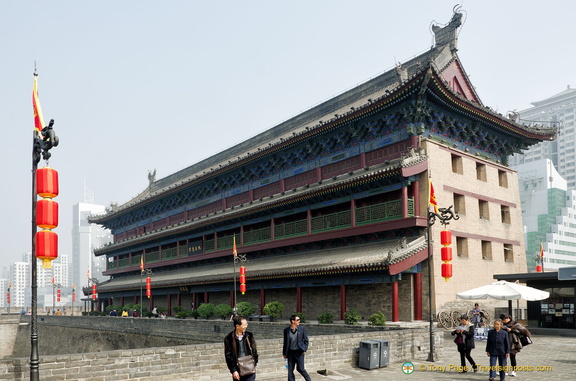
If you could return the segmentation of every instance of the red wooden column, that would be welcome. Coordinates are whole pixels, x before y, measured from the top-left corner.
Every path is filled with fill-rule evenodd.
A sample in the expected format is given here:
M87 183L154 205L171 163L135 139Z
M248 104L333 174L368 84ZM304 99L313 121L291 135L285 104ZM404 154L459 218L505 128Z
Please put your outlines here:
M177 295L177 306L180 307L181 307L181 295L179 292Z
M422 292L422 273L413 273L413 287L414 293L413 297L414 303L414 320L422 320L422 301L423 297Z
M402 194L401 196L402 214L402 218L407 218L408 216L408 187L404 185L401 189Z
M420 216L420 181L413 181L412 184L412 192L414 200L414 215L416 216Z
M261 288L260 291L259 295L260 297L260 315L264 315L264 307L266 303L266 296L265 289Z
M133 302L133 304L139 304L138 301L138 296L135 295L133 299L134 299Z
M171 294L167 294L167 310L168 308L167 316L171 316L172 306L171 302L172 302L171 298Z
M123 296L119 299L121 299L120 302L121 306L123 307L125 304L124 297Z
M154 295L151 295L150 299L149 297L149 310L151 311L154 307Z
M234 290L231 290L229 294L229 305L234 308L235 307L234 302Z
M356 227L356 201L357 200L353 199L351 201L351 227Z
M205 292L204 293L204 299L203 303L209 303L209 295L207 291Z
M302 312L302 289L301 287L297 287L296 290L296 312Z
M346 285L340 285L340 320L344 320L344 315L347 311L346 310L347 303L346 296Z
M398 322L399 320L399 313L398 282L394 280L391 284L392 288L392 321L394 322Z

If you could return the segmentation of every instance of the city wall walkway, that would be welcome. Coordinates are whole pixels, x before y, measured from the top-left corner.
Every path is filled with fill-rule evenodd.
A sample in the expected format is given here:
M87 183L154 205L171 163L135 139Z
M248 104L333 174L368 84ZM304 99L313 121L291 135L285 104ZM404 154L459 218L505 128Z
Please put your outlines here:
M476 341L476 348L472 352L472 358L485 369L475 373L471 372L459 373L460 358L449 332L444 332L444 352L436 363L418 360L409 361L413 364L413 372L409 374L403 373L404 362L395 362L386 367L369 370L358 368L357 366L328 369L328 375L324 376L317 373L317 369L307 368L313 381L319 381L348 380L352 381L415 380L481 380L485 381L489 378L488 371L489 360L485 352L485 343ZM506 380L530 381L553 380L557 381L574 380L576 371L576 331L534 329L532 338L534 343L524 348L517 356L517 361L520 369L516 371L516 377L507 376ZM287 377L268 377L259 373L258 381L286 381ZM297 372L297 380L303 379ZM442 335L442 330L437 332Z

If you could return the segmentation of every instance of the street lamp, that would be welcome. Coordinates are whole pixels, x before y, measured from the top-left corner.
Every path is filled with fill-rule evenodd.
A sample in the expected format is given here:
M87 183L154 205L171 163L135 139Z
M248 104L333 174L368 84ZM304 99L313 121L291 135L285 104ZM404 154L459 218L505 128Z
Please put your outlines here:
M42 156L46 162L51 156L50 150L58 145L59 141L53 129L54 119L45 127L39 102L37 90L37 75L35 67L34 76L34 86L32 96L34 115L33 146L32 153L32 211L31 260L31 319L30 334L31 344L30 367L30 381L39 381L39 362L37 316L37 265L38 248L42 248L43 253L42 257L43 261L53 259L57 256L57 234L48 235L50 231L45 229L39 233L46 233L39 236L46 242L37 242L36 238L37 234L37 227L36 223L37 213L37 178L38 164ZM50 236L52 239L45 239Z
M430 344L430 351L428 355L427 361L433 362L437 360L437 356L435 352L434 337L434 329L433 322L434 316L432 308L432 275L431 270L432 266L431 251L431 227L436 221L437 218L444 227L449 224L448 220L458 220L459 216L452 211L452 205L448 208L438 208L438 213L432 211L428 211L427 236L428 262L428 277L429 299L429 312L430 316L429 318Z
M140 289L140 317L142 317L143 309L143 284L142 286L143 280L143 275L145 274L148 276L153 274L151 273L153 273L151 269L145 269L142 265L141 270Z
M96 285L100 282L99 281L96 277L89 277L88 275L88 288L90 289L92 285ZM96 299L93 296L91 304L92 302L93 304ZM92 305L92 310L94 309ZM86 309L86 305L85 303L85 307Z
M52 282L53 288L52 297L53 295L53 305L52 314L54 315L56 310L55 309L55 290L56 288L60 289L62 286L61 284Z
M245 254L239 254L237 253L235 237L234 235L233 252L233 263L234 269L233 269L234 291L234 312L238 312L236 307L237 303L237 298L236 277L236 265L237 263L242 264L248 261ZM240 275L245 277L245 273ZM241 292L243 293L246 291L244 290ZM244 286L245 288L245 283Z

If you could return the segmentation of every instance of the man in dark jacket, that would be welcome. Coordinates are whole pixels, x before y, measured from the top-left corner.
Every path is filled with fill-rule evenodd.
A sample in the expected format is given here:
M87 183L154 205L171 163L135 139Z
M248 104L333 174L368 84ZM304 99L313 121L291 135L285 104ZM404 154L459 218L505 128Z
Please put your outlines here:
M496 320L494 323L494 329L490 330L488 333L486 348L486 352L490 359L490 364L489 381L494 381L496 374L496 361L498 360L499 367L498 368L501 381L505 381L505 370L507 363L507 359L510 352L510 345L508 332L502 330L502 321Z
M298 372L303 376L306 381L312 381L304 366L304 355L308 348L308 337L305 327L300 326L300 317L297 315L292 315L290 318L291 325L284 329L283 352L283 358L288 360L288 381L295 381L294 369L295 365Z
M224 340L225 350L225 357L228 368L234 380L241 381L256 381L256 375L252 374L244 376L240 376L238 362L238 358L243 356L252 355L256 366L258 362L258 356L256 342L252 333L247 331L248 323L245 317L239 316L234 316L233 320L234 330L227 335Z

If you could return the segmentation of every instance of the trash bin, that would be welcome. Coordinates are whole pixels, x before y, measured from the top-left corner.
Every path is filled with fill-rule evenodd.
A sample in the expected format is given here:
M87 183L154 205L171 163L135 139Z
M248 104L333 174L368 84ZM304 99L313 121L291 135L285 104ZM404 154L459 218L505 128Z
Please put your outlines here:
M379 367L384 367L389 365L390 359L390 343L388 340L376 339L372 341L376 341L380 343L379 354Z
M379 367L380 357L380 342L373 340L369 340L360 342L359 355L359 367L365 369L374 369Z

